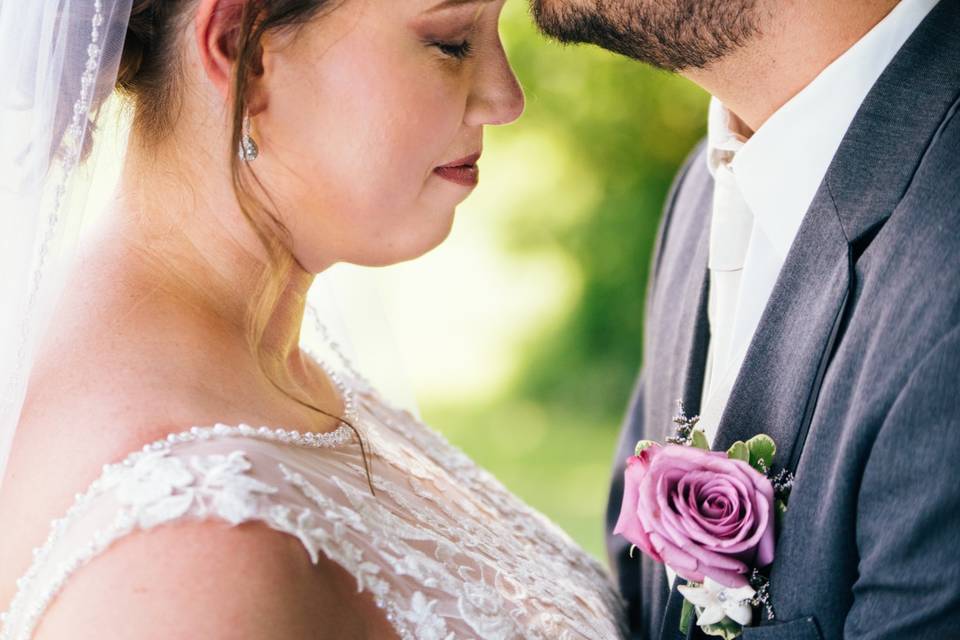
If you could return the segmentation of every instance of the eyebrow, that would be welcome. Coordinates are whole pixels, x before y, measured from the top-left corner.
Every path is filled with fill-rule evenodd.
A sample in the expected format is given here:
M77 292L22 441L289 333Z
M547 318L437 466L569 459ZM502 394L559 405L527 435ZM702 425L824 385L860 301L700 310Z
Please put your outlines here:
M426 13L431 13L442 10L454 8L467 5L493 2L495 0L444 0L426 11Z

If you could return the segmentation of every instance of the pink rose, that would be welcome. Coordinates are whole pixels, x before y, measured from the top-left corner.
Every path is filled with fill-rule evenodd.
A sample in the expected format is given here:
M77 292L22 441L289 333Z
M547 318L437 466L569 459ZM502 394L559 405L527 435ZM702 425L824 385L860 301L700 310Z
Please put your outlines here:
M622 535L653 559L666 564L688 581L701 582L707 577L730 588L745 586L750 568L768 566L774 558L774 490L769 480L742 460L728 458L725 453L707 451L689 446L653 444L627 461L622 507L614 533Z

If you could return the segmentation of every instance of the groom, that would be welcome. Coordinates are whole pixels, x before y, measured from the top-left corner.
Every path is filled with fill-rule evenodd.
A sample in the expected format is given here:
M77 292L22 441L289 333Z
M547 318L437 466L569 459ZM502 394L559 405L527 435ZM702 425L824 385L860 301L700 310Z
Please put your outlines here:
M763 431L779 445L774 464L796 473L788 510L779 531L769 584L775 620L757 614L742 638L782 640L960 638L960 0L533 0L533 12L543 31L565 42L588 42L686 76L712 94L708 136L682 168L669 195L655 251L646 306L645 358L621 437L608 510L608 528L616 521L622 498L623 463L640 439L662 440L671 432L679 398L688 416L698 415L713 449L720 451ZM627 541L611 534L607 538L611 563L629 606L634 638L680 639L681 583L645 556L629 558ZM694 623L689 637L704 637Z

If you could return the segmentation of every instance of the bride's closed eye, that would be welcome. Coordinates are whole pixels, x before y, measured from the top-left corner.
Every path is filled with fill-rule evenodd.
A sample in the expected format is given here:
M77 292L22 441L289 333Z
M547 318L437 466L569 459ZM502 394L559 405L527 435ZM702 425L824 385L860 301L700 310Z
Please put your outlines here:
M458 61L466 60L475 53L474 39L492 0L449 0L435 7L413 23L413 27L419 34L426 45L435 49L446 58Z
M456 61L463 61L470 57L475 51L474 41L478 27L475 19L464 24L459 22L451 25L450 23L421 26L418 35L424 44L438 53L444 58Z
M430 46L436 47L440 52L449 57L459 60L463 60L471 56L473 52L473 46L470 40L465 40L458 42L445 42L435 41L430 43Z

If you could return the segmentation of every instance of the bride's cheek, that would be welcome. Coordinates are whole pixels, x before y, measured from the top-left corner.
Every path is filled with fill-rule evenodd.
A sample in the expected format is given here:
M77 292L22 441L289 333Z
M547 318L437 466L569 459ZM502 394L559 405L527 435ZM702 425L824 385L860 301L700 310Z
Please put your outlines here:
M320 146L314 150L312 178L301 181L299 216L307 218L298 222L297 227L302 230L305 250L320 253L326 250L344 261L375 266L414 258L438 245L448 234L455 201L449 194L456 189L432 175L434 166L454 158L444 158L454 127L438 128L432 111L412 109L388 114L374 110L361 119L367 125L353 130L316 137L314 141ZM323 260L306 258L312 263Z
M348 59L339 60L338 51L328 51L324 63L308 81L289 88L271 121L280 171L294 171L297 241L301 262L321 264L325 254L359 264L386 264L415 257L441 243L449 231L453 211L463 192L432 174L435 167L455 160L474 150L462 135L463 107L462 88L457 80L420 57L391 61L368 48L360 55L355 50ZM271 149L265 148L263 158L269 158Z

